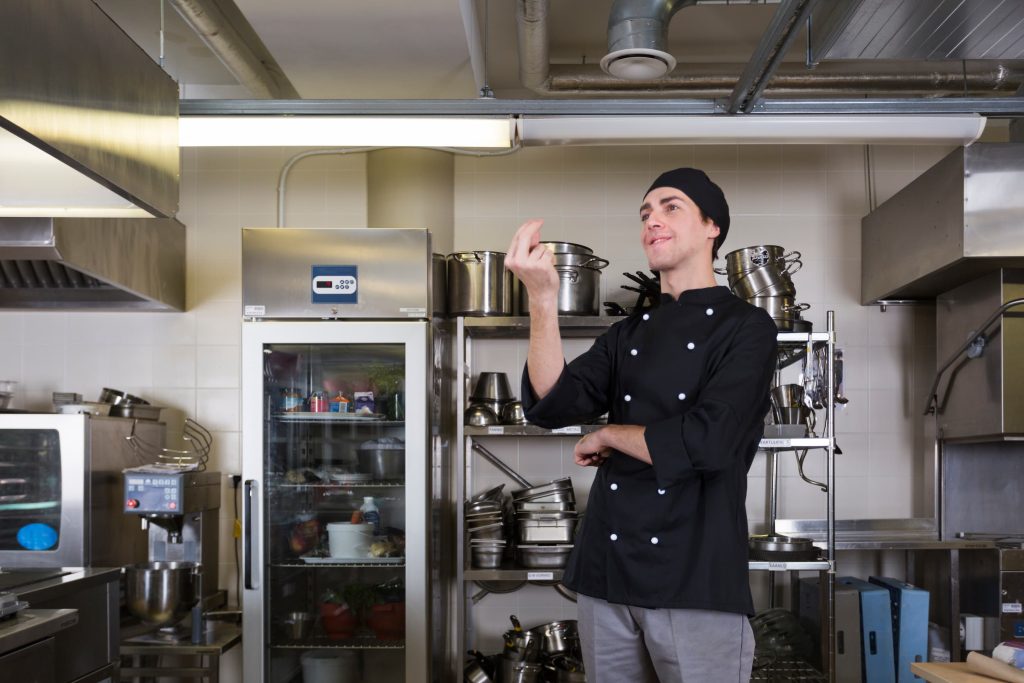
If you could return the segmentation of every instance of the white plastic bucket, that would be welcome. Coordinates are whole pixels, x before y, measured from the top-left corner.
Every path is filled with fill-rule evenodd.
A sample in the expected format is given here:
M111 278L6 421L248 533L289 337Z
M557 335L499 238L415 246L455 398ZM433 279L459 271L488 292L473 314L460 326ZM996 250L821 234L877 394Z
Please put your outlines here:
M370 550L370 546L373 541L373 525L362 523L348 523L341 522L327 524L330 556L336 558L346 558L351 559L368 557Z
M303 675L303 683L358 683L360 679L359 664L359 653L354 651L306 651L301 656L301 663Z

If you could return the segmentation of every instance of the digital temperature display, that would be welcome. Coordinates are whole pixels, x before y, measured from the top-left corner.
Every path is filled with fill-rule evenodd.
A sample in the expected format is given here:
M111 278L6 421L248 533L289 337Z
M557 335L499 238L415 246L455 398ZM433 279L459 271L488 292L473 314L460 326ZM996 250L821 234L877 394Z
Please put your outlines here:
M318 265L312 267L311 277L312 291L312 303L357 303L359 286L357 266L352 265Z

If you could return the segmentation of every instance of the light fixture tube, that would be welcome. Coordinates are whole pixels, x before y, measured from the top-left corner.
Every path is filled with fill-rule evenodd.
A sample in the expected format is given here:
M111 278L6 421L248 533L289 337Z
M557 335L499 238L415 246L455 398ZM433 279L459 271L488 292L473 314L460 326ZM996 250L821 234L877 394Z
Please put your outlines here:
M183 147L285 146L348 147L433 147L510 148L515 126L510 118L381 117L301 116L198 116L179 118L179 144Z
M754 115L601 117L577 116L541 117L525 115L519 123L523 146L562 145L724 144L729 143L748 144L969 144L981 137L987 119L978 115Z

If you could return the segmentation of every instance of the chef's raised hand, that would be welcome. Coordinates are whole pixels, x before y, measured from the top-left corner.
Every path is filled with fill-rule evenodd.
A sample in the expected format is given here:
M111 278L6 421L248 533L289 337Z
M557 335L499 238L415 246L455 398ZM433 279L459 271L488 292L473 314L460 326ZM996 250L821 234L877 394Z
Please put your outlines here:
M520 279L528 292L532 303L546 299L553 303L557 301L559 278L554 266L554 259L550 250L540 244L540 230L544 221L540 219L530 219L518 228L506 252L505 267Z

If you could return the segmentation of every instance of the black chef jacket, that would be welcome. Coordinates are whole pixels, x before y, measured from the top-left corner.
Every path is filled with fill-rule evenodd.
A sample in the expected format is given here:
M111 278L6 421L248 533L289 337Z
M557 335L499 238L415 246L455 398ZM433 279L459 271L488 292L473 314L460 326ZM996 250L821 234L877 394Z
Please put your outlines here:
M746 476L762 437L771 380L776 366L777 328L767 312L736 297L725 286L684 291L677 301L664 294L659 307L633 314L612 326L589 350L566 366L553 390L539 402L532 393L527 367L523 373L522 394L528 422L550 428L583 423L608 412L610 424L643 425L653 466L615 451L597 470L583 521L562 582L573 591L614 603L650 608L690 608L754 614L748 579L748 528L745 508Z

